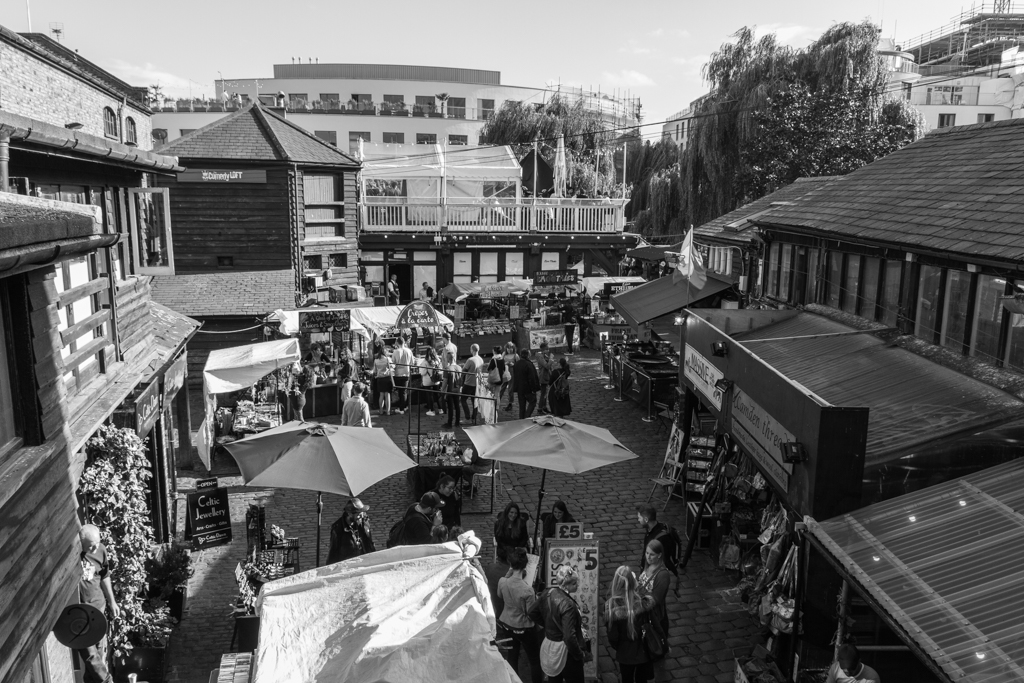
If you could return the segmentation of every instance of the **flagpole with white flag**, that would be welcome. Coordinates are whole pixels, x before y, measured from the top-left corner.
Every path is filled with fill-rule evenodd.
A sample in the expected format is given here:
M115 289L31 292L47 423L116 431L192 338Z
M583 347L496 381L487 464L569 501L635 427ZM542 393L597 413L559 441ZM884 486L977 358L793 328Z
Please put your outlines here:
M673 284L685 279L687 283L686 307L689 305L689 291L690 285L694 286L698 291L704 287L707 281L706 270L700 252L695 248L693 228L692 225L681 246L676 270L673 274Z

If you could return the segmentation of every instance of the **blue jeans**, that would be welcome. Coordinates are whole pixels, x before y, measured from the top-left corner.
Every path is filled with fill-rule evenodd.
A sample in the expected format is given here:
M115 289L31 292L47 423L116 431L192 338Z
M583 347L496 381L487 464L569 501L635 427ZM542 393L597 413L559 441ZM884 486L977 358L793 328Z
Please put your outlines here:
M97 645L76 651L83 664L83 683L112 683L112 678L108 670L106 661L107 647L107 639L105 635Z

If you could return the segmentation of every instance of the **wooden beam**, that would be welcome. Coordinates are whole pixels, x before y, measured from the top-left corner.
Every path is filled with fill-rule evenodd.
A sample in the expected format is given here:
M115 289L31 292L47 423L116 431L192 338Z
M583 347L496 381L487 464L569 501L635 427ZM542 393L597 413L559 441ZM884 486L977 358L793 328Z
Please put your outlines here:
M96 354L105 346L110 343L106 338L103 337L93 340L67 357L63 359L64 369L65 373L76 368L84 362L90 357Z
M64 291L57 296L57 303L59 307L65 307L90 295L95 294L107 288L108 284L107 276L103 275L96 279Z
M103 309L72 325L60 332L62 345L66 346L86 332L91 330L106 322L110 319L110 309Z

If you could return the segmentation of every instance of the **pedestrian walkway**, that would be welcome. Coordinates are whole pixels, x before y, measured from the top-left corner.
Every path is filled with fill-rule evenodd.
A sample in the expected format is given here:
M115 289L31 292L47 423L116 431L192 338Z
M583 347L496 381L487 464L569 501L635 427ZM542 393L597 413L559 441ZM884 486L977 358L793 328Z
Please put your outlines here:
M620 564L639 564L643 533L637 523L635 506L646 501L651 487L649 478L657 476L668 440L667 428L640 420L646 413L631 402L614 402L615 391L605 390L597 352L584 350L569 358L572 365L572 413L568 419L605 427L641 458L573 476L549 471L546 482L545 510L559 497L600 543L600 570L603 589ZM668 593L670 652L665 664L668 680L695 683L726 683L733 680L733 658L748 654L758 631L733 591L735 576L717 568L706 552L698 550L681 576L677 590ZM172 639L169 653L170 681L205 682L231 641L230 607L236 594L233 569L245 554L244 513L256 490L242 487L233 463L217 460L214 467L223 484L230 485L234 540L231 545L198 552L196 573L190 584L190 596L185 618ZM315 563L316 513L314 492L280 489L268 492L266 520L300 539L303 569ZM371 487L359 497L370 506L371 523L377 547L383 549L388 530L413 501L405 475L396 475ZM503 464L501 482L495 502L496 513L510 499L534 515L542 472L529 467ZM486 542L481 556L492 584L506 568L490 566L493 517L489 512L489 496L479 496L464 506L463 527L474 530ZM374 425L385 429L404 451L409 415L374 416ZM324 495L322 557L326 558L330 524L340 516L345 498ZM598 669L603 683L615 683L619 677L601 628ZM662 519L682 531L685 522L682 502L672 501ZM423 417L424 430L441 428L444 417ZM194 480L179 478L179 490L188 490Z

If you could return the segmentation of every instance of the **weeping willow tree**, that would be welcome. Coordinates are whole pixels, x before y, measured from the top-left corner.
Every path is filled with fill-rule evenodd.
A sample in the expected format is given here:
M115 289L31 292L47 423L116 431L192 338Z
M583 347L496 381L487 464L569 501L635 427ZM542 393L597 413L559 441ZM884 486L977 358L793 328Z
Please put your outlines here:
M557 136L563 134L566 152L568 191L592 195L597 192L611 192L615 182L615 165L610 151L614 145L616 133L608 130L599 113L585 108L582 100L556 94L545 103L507 101L482 128L481 136L487 144L510 145L519 159L533 149L534 140L539 139L540 156L550 164L554 164Z
M779 43L773 33L757 39L752 28L742 28L712 56L702 70L711 91L696 104L688 144L679 155L679 210L667 223L651 221L653 228L704 223L804 176L845 174L917 139L925 131L922 115L891 93L886 66L877 51L878 30L871 22L835 24L807 48L797 50ZM668 191L660 181L649 186L650 195Z

